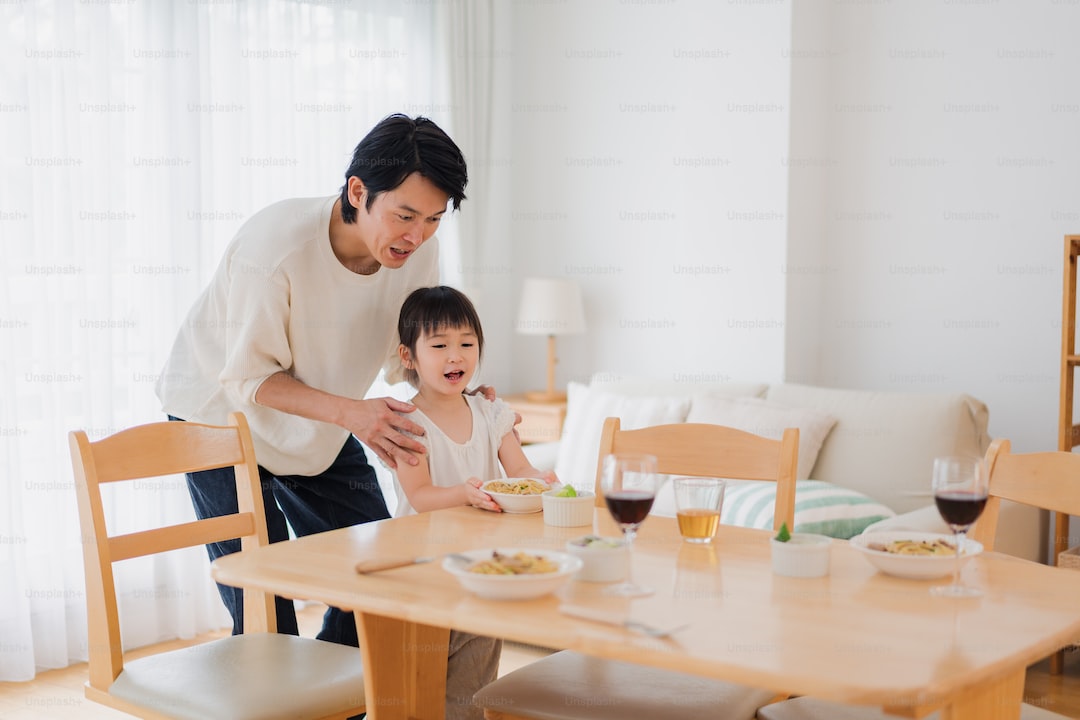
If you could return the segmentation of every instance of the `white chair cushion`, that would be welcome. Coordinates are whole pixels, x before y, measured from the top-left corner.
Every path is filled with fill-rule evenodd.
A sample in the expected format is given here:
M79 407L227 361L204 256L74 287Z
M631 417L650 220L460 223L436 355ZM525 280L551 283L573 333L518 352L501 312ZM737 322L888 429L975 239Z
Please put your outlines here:
M279 720L322 717L365 705L360 649L317 640L274 633L253 633L236 636L126 662L123 671L109 689L109 695L146 707L158 707L165 716L189 720L227 719L232 720Z
M752 720L757 708L773 699L776 693L674 672L617 661L602 660L568 651L562 651L527 665L496 680L474 695L474 702L482 707L541 720L627 720L631 718L647 718L651 720L698 720L709 717L721 717L727 720Z
M896 716L886 714L878 709L859 706L851 706L828 702L809 697L801 697L766 706L759 710L757 716L759 720L895 720ZM1067 720L1066 716L1024 703L1021 709L1020 720ZM936 712L926 716L925 720L940 720L941 712Z

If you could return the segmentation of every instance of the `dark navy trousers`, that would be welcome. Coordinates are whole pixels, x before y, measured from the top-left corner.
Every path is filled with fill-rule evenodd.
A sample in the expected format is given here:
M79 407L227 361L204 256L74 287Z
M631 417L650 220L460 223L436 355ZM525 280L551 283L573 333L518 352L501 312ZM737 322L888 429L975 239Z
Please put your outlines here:
M359 441L350 435L340 452L328 469L316 476L276 475L260 466L259 470L270 543L289 539L288 526L299 537L387 518L389 514L376 476ZM197 516L202 519L238 512L234 471L231 467L187 474L187 484ZM318 639L354 646L359 646L353 613L330 607L325 614ZM241 634L243 626L243 589L218 584L218 590L233 620L233 634ZM278 597L276 603L279 632L296 635L298 632L293 601ZM206 545L210 560L241 550L240 539ZM169 420L181 420L170 415Z

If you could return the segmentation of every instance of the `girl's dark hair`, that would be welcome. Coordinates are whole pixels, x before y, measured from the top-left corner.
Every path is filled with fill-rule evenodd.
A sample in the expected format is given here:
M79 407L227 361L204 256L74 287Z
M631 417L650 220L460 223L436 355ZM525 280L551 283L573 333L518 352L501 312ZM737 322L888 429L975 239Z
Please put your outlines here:
M406 298L399 313L398 332L400 343L408 349L410 356L415 358L417 342L422 334L433 334L440 329L466 327L475 332L479 353L482 358L484 341L482 327L473 303L462 292L447 286L418 288ZM415 387L418 383L418 375L414 369L404 368L405 379Z
M367 191L365 209L369 212L378 194L397 188L411 173L418 172L449 196L455 211L465 197L464 189L468 180L466 163L460 150L450 137L430 119L419 116L414 119L402 114L394 114L383 119L362 139L355 149L350 164L345 173L346 184L341 187L341 210L344 223L355 223L357 210L348 200L348 180L355 175L362 181Z

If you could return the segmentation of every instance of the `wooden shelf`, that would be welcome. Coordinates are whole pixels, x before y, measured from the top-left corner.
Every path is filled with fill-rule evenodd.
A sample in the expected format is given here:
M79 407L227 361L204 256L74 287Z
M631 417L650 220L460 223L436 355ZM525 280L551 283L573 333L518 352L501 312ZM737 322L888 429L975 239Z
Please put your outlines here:
M1080 235L1066 235L1064 244L1061 367L1058 450L1070 452L1080 444L1080 425L1074 422L1074 397L1075 371L1080 365L1080 355L1076 347L1077 260L1080 255ZM1069 548L1069 516L1054 512L1054 535L1049 560L1050 564L1059 564L1059 554ZM1051 674L1061 674L1064 664L1064 654L1060 651L1051 656Z

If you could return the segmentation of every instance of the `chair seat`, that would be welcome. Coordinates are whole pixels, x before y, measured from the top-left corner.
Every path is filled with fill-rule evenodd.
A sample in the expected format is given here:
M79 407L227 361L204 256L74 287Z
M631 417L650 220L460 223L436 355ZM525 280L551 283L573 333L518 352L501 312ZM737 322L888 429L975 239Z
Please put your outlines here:
M712 717L728 720L753 720L757 708L777 697L776 693L690 675L618 661L597 659L569 651L561 651L529 664L496 680L474 695L474 702L482 707L541 720L626 720L630 718L647 718L657 720L699 720Z
M279 720L323 717L365 705L360 652L357 648L306 638L274 633L251 633L227 638L126 662L123 670L107 691L110 696L144 707L154 708L167 717L188 720L228 719L233 720Z
M759 710L757 716L759 720L895 720L896 716L886 714L879 709L860 706L843 705L810 697L800 697L767 706ZM1022 707L1020 716L1021 720L1068 720L1067 716L1062 715L1025 703ZM925 720L940 720L941 712L936 712L926 716Z

